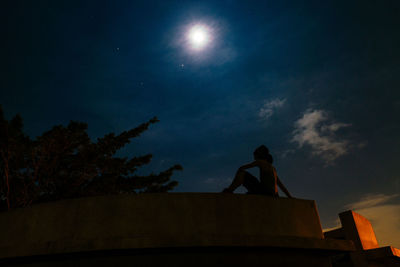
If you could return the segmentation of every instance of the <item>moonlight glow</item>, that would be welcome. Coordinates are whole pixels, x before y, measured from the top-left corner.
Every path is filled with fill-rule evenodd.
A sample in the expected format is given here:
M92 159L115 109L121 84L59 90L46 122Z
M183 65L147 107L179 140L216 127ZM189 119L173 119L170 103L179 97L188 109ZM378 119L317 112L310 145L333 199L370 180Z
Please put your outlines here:
M194 26L190 28L187 37L190 47L195 50L201 50L205 48L210 41L211 38L209 29L206 26L202 25L194 25Z

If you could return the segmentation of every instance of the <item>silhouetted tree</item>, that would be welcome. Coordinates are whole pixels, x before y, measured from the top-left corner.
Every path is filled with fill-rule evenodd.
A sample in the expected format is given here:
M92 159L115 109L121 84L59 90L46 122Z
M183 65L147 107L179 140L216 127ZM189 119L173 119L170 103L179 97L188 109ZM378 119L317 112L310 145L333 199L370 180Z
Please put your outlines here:
M26 206L32 203L87 196L128 193L132 194L146 192L167 192L179 184L175 181L170 181L173 171L182 169L181 165L175 165L162 172L145 176L140 176L136 174L138 168L150 162L152 155L150 154L131 158L114 156L116 152L130 142L131 139L138 136L143 132L148 129L149 125L158 122L157 117L132 129L116 135L111 133L97 139L97 142L92 142L87 133L87 124L80 122L72 121L65 127L61 125L55 126L50 130L33 140L24 133L22 119L18 114L9 121L4 118L3 112L0 105L0 202L2 210Z

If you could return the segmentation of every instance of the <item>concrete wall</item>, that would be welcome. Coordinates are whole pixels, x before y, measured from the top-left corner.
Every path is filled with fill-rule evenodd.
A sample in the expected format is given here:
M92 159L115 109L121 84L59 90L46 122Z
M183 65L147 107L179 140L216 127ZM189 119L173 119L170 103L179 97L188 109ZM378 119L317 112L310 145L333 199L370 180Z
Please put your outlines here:
M307 267L332 267L330 260L326 255L317 251L297 250L257 249L231 248L208 248L206 249L192 248L190 249L178 250L164 249L160 250L118 251L104 251L95 254L87 253L82 253L67 255L56 255L52 257L29 257L20 259L8 260L0 260L0 266L5 267L55 267L91 267L124 267L128 266L143 267L212 267L230 266L259 267L271 266L278 267L286 266Z
M355 212L350 210L350 211L343 212L339 214L341 222L346 239L351 240L354 242L357 249L362 250L378 248L379 246L372 226L370 222L366 218L359 214Z
M170 193L161 194L124 195L75 199L37 205L0 214L0 228L2 232L0 239L0 258L58 253L65 253L99 250L142 248L228 246L280 246L287 247L304 245L310 247L324 246L322 230L314 201L282 198L276 199L264 196L202 193Z
M339 215L342 227L337 229L325 232L324 235L328 240L337 239L352 241L356 250L358 250L348 254L349 257L340 257L334 262L336 266L386 266L384 267L393 266L400 266L400 250L390 246L384 247L379 247L373 228L369 220L356 212L350 210L340 213Z

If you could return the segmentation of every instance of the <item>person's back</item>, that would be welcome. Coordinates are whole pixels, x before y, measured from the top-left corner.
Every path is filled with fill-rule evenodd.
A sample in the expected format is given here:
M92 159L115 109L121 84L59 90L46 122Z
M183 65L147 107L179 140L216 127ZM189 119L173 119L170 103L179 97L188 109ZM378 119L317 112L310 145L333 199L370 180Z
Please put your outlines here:
M268 193L269 194L278 196L277 179L277 174L275 169L271 163L270 163L266 160L256 160L258 166L260 171L260 184Z

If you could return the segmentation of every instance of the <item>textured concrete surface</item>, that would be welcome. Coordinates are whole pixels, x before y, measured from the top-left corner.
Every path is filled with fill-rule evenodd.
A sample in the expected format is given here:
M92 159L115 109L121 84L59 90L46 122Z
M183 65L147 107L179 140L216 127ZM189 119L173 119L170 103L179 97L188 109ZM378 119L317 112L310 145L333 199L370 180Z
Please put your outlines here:
M86 267L91 266L99 267L102 266L122 267L131 266L151 266L192 267L216 266L214 267L227 266L262 267L269 266L280 266L331 267L330 258L318 251L302 250L281 250L266 248L247 249L245 248L208 248L204 249L198 248L190 248L192 249L178 250L164 249L160 250L120 251L105 251L95 254L85 253L66 255L56 255L52 257L26 257L18 260L0 260L0 265L3 267L14 266L25 267L69 266L73 267L82 266Z
M333 261L336 266L386 266L384 267L393 266L400 266L400 250L391 246L383 247L379 247L373 228L368 219L353 211L349 210L339 214L342 226L340 228L324 232L325 240L345 240L352 241L357 251L350 252L347 257L337 257Z
M313 255L308 262L317 261L322 265L329 261L326 255L339 251L354 251L352 242L341 240L324 240L315 201L283 198L277 199L265 196L203 193L170 193L168 194L148 194L111 196L75 199L37 205L0 214L0 226L3 232L0 238L0 259L15 258L38 255L63 255L82 252L176 248L178 252L183 248L222 248L226 250L240 248L257 248L282 249L273 253L264 251L262 255L279 260L274 255L286 254L286 250L291 251L290 255L298 255L299 260L304 258L302 254ZM295 258L288 258L281 262L295 262ZM298 248L301 252L294 252ZM254 253L250 251L246 255Z
M366 218L359 214L355 212L350 210L345 212L340 213L339 215L345 236L349 240L353 240L357 249L363 250L370 249L378 248L379 246L372 226L370 222Z

